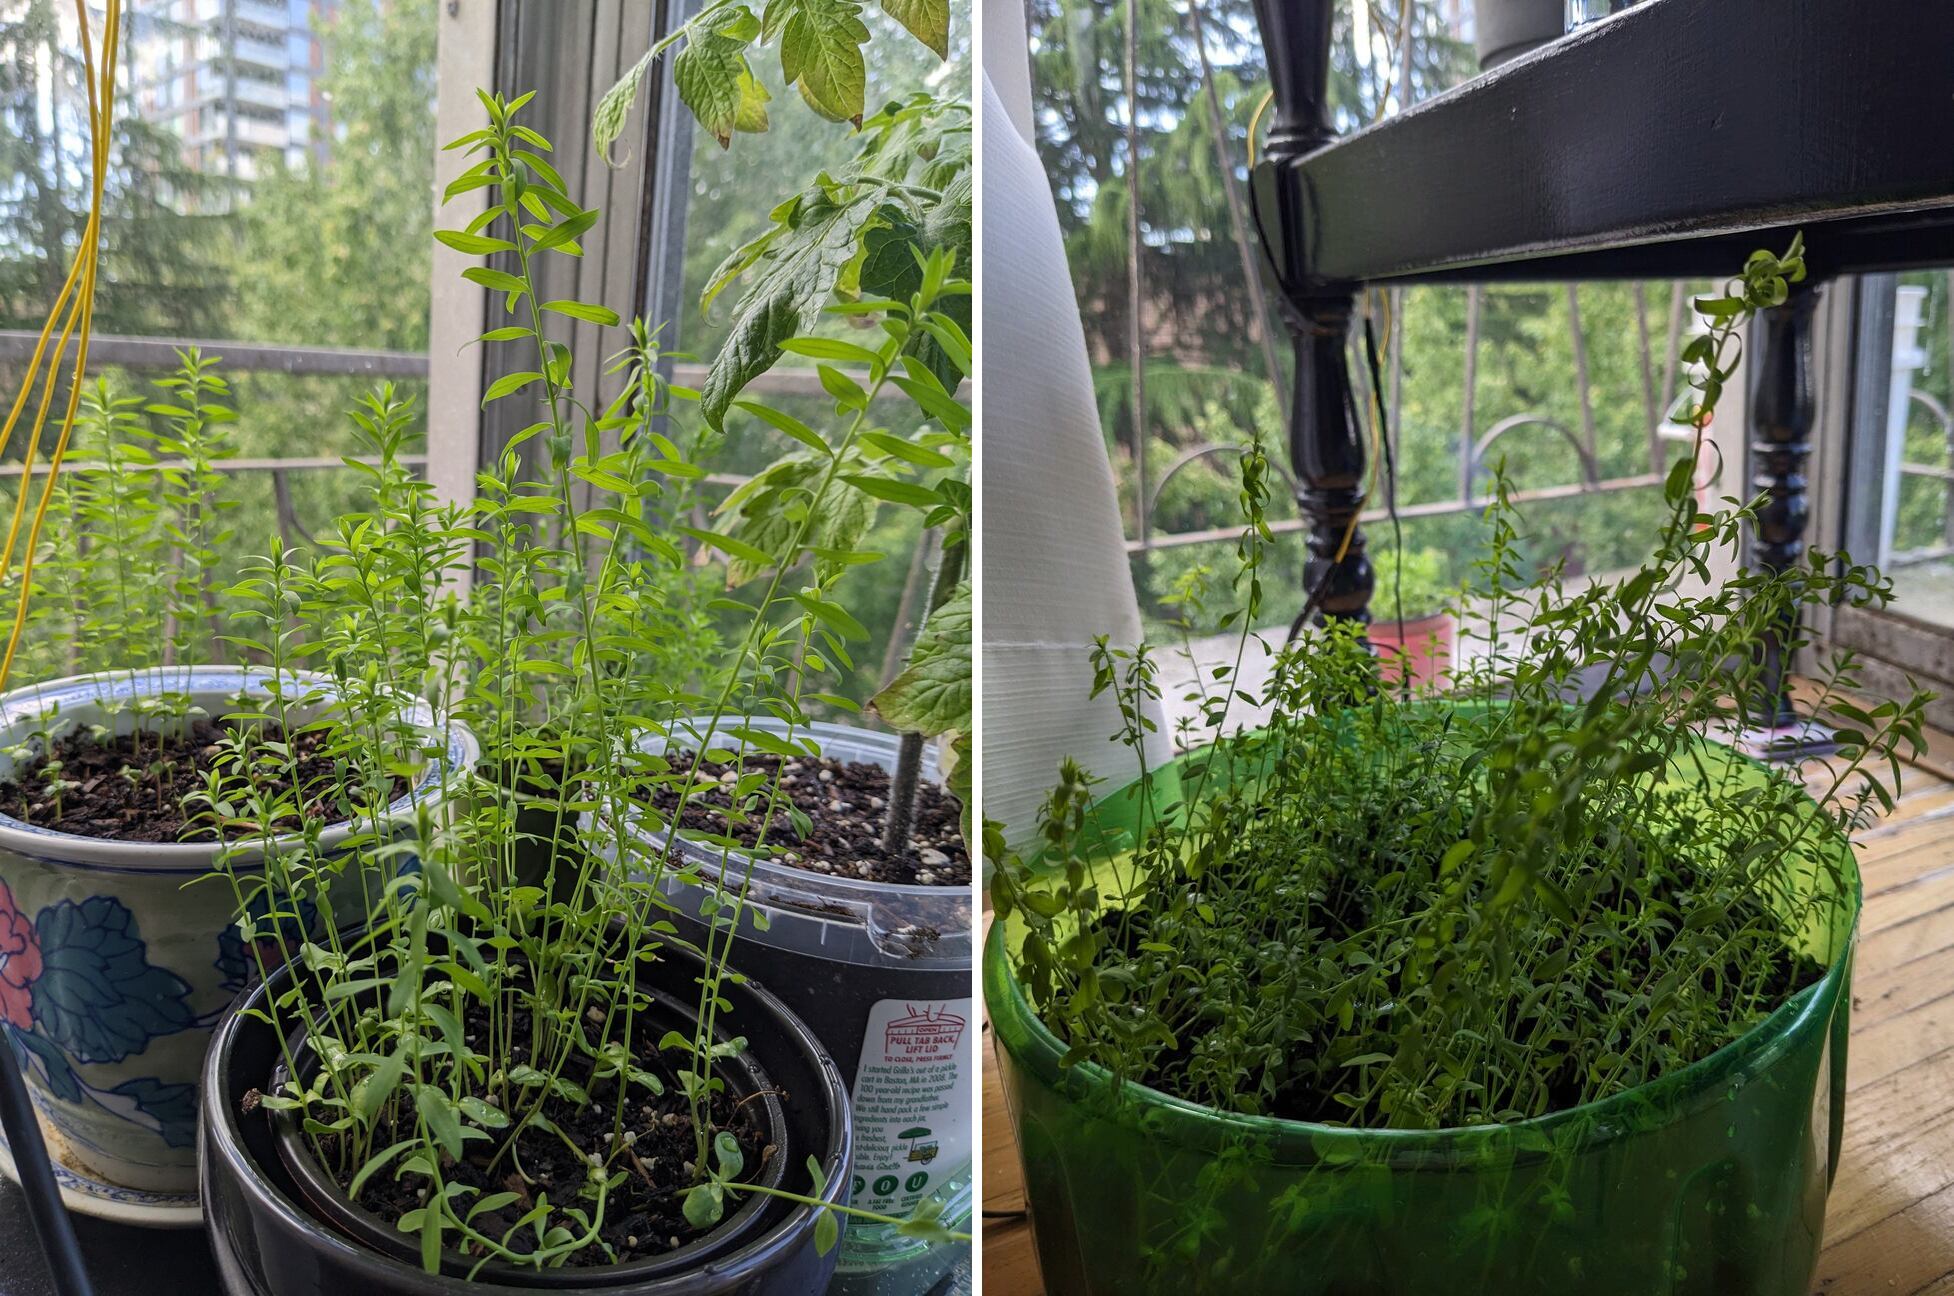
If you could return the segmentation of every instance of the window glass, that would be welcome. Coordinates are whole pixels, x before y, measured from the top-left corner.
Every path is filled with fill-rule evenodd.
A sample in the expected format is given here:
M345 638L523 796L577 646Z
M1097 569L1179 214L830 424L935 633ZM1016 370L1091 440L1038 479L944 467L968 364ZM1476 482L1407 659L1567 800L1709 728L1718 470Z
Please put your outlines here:
M682 268L675 336L677 349L708 365L723 347L740 293L737 283L703 310L700 301L727 255L767 229L773 208L816 180L822 170L841 170L858 149L847 128L819 117L782 85L779 60L771 55L754 60L754 71L771 96L767 132L736 136L729 149L692 123L691 163L684 193ZM870 631L870 642L890 644L891 657L859 661L852 694L867 697L885 677L906 640L889 632L906 605L914 612L927 588L928 565L909 561L919 550L914 511L886 508L862 547L891 557L850 574L845 595L851 612ZM866 49L869 109L923 92L961 103L969 102L971 6L959 0L951 6L949 58L942 61L878 10L862 13L874 34ZM833 404L813 380L813 360L789 355L753 385L752 393L818 428L832 418ZM712 470L729 475L750 474L795 447L787 437L757 420L737 414L727 419L725 440L713 450ZM888 403L884 426L906 436L919 421L910 403L897 396ZM830 318L815 331L845 339L869 324Z
M1128 101L1126 5L1102 0L1033 0L1030 17L1038 146L1054 191L1089 347L1103 428L1116 469L1143 608L1158 632L1177 590L1202 569L1228 572L1237 530L1235 453L1257 429L1288 469L1284 424L1289 344L1278 323L1264 342L1275 302L1259 303L1243 263L1260 259L1246 190L1248 137L1265 131L1266 67L1248 0L1202 0L1199 6L1141 6L1133 43L1138 105ZM1422 287L1373 294L1363 305L1383 361L1374 403L1359 319L1350 360L1362 410L1381 404L1396 447L1398 527L1379 519L1365 527L1379 583L1371 610L1382 619L1437 600L1469 573L1495 468L1503 464L1518 491L1537 562L1565 560L1572 573L1618 570L1642 554L1661 518L1658 477L1689 436L1664 421L1669 394L1679 389L1673 342L1688 321L1668 283L1497 288ZM1469 7L1452 0L1409 0L1409 4L1341 5L1335 19L1330 107L1338 130L1351 131L1456 85L1475 73ZM1292 503L1273 503L1287 529L1265 579L1271 622L1286 620L1303 601L1305 549ZM1129 222L1132 181L1128 108L1138 140L1137 231ZM1138 347L1128 272L1138 250ZM1389 495L1380 480L1369 496L1376 507Z
M214 339L423 353L427 344L437 5L236 0L236 34L226 35L222 6L210 2L129 7L95 331L100 338ZM0 190L0 330L38 330L86 219L88 141L81 65L72 5L63 0L23 0L0 15L0 170L12 178ZM234 354L221 365L239 418L224 431L236 458L303 460L290 471L236 473L238 552L262 553L275 530L296 538L351 501L356 484L337 460L359 448L347 411L376 381L370 374L294 376ZM119 392L155 400L156 367L93 364ZM424 379L400 378L402 393L421 399ZM0 363L17 376L22 361L17 342ZM6 464L18 465L23 438L6 448ZM315 98L305 68L320 67Z
M1882 468L1882 507L1890 500L1890 516L1880 518L1878 562L1894 582L1896 611L1946 627L1954 627L1954 380L1954 335L1948 325L1951 273L1936 271L1900 275L1894 289L1895 337L1887 371L1892 381L1888 400L1903 399L1898 415L1889 407L1887 425L1900 433Z

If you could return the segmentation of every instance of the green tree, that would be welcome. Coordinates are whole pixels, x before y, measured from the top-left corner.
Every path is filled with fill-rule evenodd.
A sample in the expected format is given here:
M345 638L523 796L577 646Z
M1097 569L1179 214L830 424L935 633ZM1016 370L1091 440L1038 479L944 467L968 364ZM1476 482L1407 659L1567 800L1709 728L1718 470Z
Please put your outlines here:
M428 341L434 154L430 129L435 92L436 6L423 4L350 4L322 19L327 68L319 83L332 104L334 134L324 163L278 164L252 186L251 201L239 211L235 274L238 284L238 329L254 339L410 350L424 349Z
M1255 397L1227 369L1265 380L1214 141L1216 126L1186 5L1175 0L1139 0L1136 6L1135 87L1143 294L1150 359L1159 363L1159 396L1149 415L1181 427L1215 397L1245 416ZM1118 0L1034 0L1031 12L1038 148L1052 182L1090 346L1114 392L1124 388L1130 308L1128 291L1130 171L1125 64L1128 8ZM1249 0L1202 0L1202 28L1223 134L1239 181L1246 182L1246 138L1268 88L1264 58ZM1332 113L1343 129L1369 122L1407 99L1403 89L1357 58L1350 8L1343 5L1337 17L1331 86ZM1412 101L1460 80L1468 68L1465 46L1445 35L1426 0L1412 0ZM1130 413L1117 399L1103 399L1108 435L1124 436ZM1386 37L1398 32L1398 15L1374 5L1373 28Z
M85 68L78 48L66 31L69 6L56 0L21 0L0 10L0 214L0 329L39 328L60 291L88 216L88 170L91 151ZM139 118L129 94L130 44L144 29L134 20L124 27L122 91L112 130L111 161L105 184L100 263L94 318L95 332L209 336L225 322L229 296L220 217L200 214L218 206L225 182L200 175L184 164L174 135Z
M1184 453L1200 445L1241 446L1255 427L1274 437L1280 424L1222 178L1231 165L1246 204L1248 142L1269 85L1250 0L1202 0L1202 27L1214 94L1210 99L1186 3L1136 0L1137 173L1129 170L1125 0L1034 0L1030 15L1038 146L1054 191L1092 359L1101 423L1119 476L1131 533L1137 533L1135 499L1142 482L1133 458L1128 206L1137 176L1147 438L1145 488L1158 496L1149 527L1154 535L1227 526L1238 486L1236 460L1225 453L1184 464L1162 485ZM1593 443L1595 472L1604 479L1651 472L1640 331L1650 334L1652 383L1661 386L1669 285L1593 284L1579 288L1579 335L1591 399L1582 403L1574 316L1562 285L1486 289L1481 299L1470 428L1464 402L1468 299L1459 287L1416 288L1396 297L1384 385L1393 414L1399 504L1446 502L1459 496L1461 453L1502 419L1525 413L1553 420L1517 427L1489 448L1475 475L1475 496L1484 499L1494 462L1505 459L1520 489L1577 483L1585 466L1572 441ZM1472 74L1471 51L1448 30L1433 0L1379 0L1366 5L1361 36L1354 2L1341 3L1335 16L1329 93L1332 123L1345 133L1439 92ZM1659 492L1651 489L1529 503L1527 560L1541 565L1565 558L1573 570L1606 571L1640 556L1661 516ZM1201 566L1225 565L1231 541L1160 549L1134 562L1147 613L1163 620L1182 615L1167 603ZM1477 509L1455 515L1413 517L1400 527L1407 550L1431 549L1447 556L1447 581L1461 577L1484 537ZM1301 590L1302 539L1289 532L1268 558L1271 587ZM1351 367L1367 407L1369 379L1359 333ZM1379 554L1394 542L1391 527L1367 529ZM1285 500L1272 513L1294 516Z

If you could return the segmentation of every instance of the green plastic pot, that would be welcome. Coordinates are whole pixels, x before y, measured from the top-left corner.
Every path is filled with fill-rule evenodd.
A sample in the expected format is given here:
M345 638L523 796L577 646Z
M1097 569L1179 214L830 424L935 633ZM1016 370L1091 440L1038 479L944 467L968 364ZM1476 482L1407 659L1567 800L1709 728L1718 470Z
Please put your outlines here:
M1805 950L1827 966L1826 973L1743 1037L1692 1066L1602 1101L1517 1124L1431 1131L1369 1131L1227 1114L1112 1078L1095 1065L1058 1066L1065 1047L1035 1016L1009 966L1010 931L993 931L984 958L984 984L1044 1282L1053 1296L1185 1296L1199 1292L1349 1296L1459 1292L1802 1296L1810 1290L1843 1129L1852 947L1859 904L1858 874L1848 844L1830 842L1841 882L1818 870L1811 884L1850 891L1844 921L1807 933ZM1719 762L1746 759L1721 747L1706 749Z

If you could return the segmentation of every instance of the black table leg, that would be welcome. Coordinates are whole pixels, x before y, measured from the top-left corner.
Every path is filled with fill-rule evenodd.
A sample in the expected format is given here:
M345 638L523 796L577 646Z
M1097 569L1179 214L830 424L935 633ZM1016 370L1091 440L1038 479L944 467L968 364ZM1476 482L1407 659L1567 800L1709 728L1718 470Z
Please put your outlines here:
M1752 486L1762 493L1751 557L1762 568L1779 573L1793 570L1804 562L1809 511L1807 469L1815 419L1813 326L1820 290L1818 284L1799 288L1784 305L1761 312L1749 360L1752 373L1749 408ZM1789 695L1788 681L1795 652L1803 637L1795 605L1758 645L1763 670L1755 696L1743 700L1748 726L1742 738L1745 749L1768 759L1794 761L1825 755L1838 749L1830 730L1819 722L1800 716Z
M1333 7L1328 0L1256 0L1256 15L1268 59L1276 113L1264 156L1250 184L1258 233L1282 302L1282 320L1291 335L1295 361L1289 428L1297 502L1310 527L1303 610L1296 629L1307 615L1367 623L1374 578L1356 519L1365 501L1366 450L1356 419L1346 352L1355 288L1317 281L1309 264L1312 204L1296 164L1335 135L1326 109Z

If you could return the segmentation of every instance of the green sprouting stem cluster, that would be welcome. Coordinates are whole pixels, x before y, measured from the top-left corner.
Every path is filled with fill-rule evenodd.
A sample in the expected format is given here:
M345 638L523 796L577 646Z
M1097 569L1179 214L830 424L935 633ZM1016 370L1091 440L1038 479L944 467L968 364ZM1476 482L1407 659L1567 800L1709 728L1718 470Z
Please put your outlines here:
M126 393L108 379L98 379L81 392L75 442L54 494L54 518L37 551L23 671L32 677L205 662L224 625L218 592L235 536L227 516L238 506L233 481L221 464L233 451L223 429L236 418L227 404L228 384L215 370L216 361L191 348L180 352L178 369L155 383L155 400ZM133 751L120 777L152 787L160 805L170 764L162 736L202 717L181 693L111 701L99 736L107 737L124 710L134 717ZM68 788L56 772L46 775L53 805ZM63 733L50 733L44 754Z
M156 397L147 401L100 378L83 391L70 461L56 486L55 515L65 524L45 537L35 566L36 597L30 608L28 668L39 674L203 662L222 621L216 604L223 563L236 538L227 518L238 506L234 483L221 464L234 450L224 430L234 419L227 382L216 371L217 361L192 348L180 352L178 369L155 383Z
M662 381L656 330L638 322L607 368L621 389L603 404L578 389L562 323L619 324L597 303L545 299L537 285L546 259L576 256L598 213L576 206L549 162L550 144L518 117L525 100L483 96L487 125L452 144L474 159L447 193L488 190L484 213L440 241L487 262L464 272L499 298L505 318L482 336L528 356L488 385L484 401L522 404L533 417L483 470L469 506L443 505L404 463L412 413L386 388L354 411L367 458L363 507L336 520L315 552L273 548L221 596L229 650L266 664L277 682L260 701L238 703L209 784L195 797L199 826L221 830L237 860L262 851L264 870L225 869L249 944L269 975L281 945L295 950L297 977L270 1012L308 1045L263 1105L299 1122L318 1158L358 1198L371 1184L406 1181L420 1202L401 1219L430 1271L450 1252L488 1263L542 1266L612 1258L603 1234L615 1197L649 1172L633 1150L630 1117L643 1103L677 1101L689 1115L695 1151L677 1188L694 1228L716 1224L728 1195L765 1192L814 1206L824 1247L839 1233L817 1173L813 1197L743 1182L726 1076L747 1043L726 1019L735 935L749 911L745 870L730 861L738 825L762 825L750 859L765 854L781 793L744 753L807 754L807 703L845 703L822 678L852 668L849 645L866 634L836 594L845 573L879 558L829 512L841 493L903 490L906 442L876 428L874 408L886 388L954 407L949 388L915 358L919 336L968 355L968 341L939 305L967 293L946 255L922 258L914 293L878 303L879 340L833 357L814 339L787 339L815 360L835 417L826 433L755 400L739 408L802 444L814 467L801 483L777 483L788 526L748 537L686 525L705 475L680 427L695 394ZM665 846L697 790L691 773L652 753L653 739L677 734L706 748L738 743L727 832L694 835L722 852L717 871L681 865ZM664 912L663 883L675 873L709 892L703 948L684 950ZM693 1027L651 1038L652 983L672 969L698 982ZM580 1183L543 1183L524 1158L534 1139L561 1142L589 1166ZM550 1120L559 1103L606 1114L612 1136L593 1154ZM446 719L465 721L484 749L477 771L439 764ZM698 577L698 555L716 554L745 578L710 596ZM331 770L324 793L302 789L298 735ZM928 1206L905 1220L850 1211L928 1238L942 1232ZM335 822L353 825L352 841L327 851L322 834ZM485 1190L461 1168L473 1158L501 1188ZM747 724L756 715L786 721L785 736ZM679 730L678 720L702 715L705 734Z
M80 463L65 470L56 487L55 516L63 521L58 530L51 527L36 566L37 594L30 608L30 658L26 665L36 676L71 673L100 665L154 662L164 638L161 597L168 559L153 464L153 438L141 412L142 398L118 394L104 378L83 390L73 457ZM59 660L42 660L41 653L59 652Z
M1861 708L1857 661L1844 652L1818 664L1816 706L1845 718L1839 754L1808 775L1715 755L1764 681L1758 640L1821 604L1880 605L1891 591L1875 571L1823 552L1788 572L1743 569L1717 583L1716 569L1733 565L1756 502L1701 509L1692 490L1693 459L1679 462L1664 485L1668 516L1649 559L1636 572L1571 590L1555 571L1529 584L1517 560L1520 526L1503 473L1468 611L1488 654L1460 670L1447 695L1379 689L1374 659L1354 626L1328 625L1275 654L1271 678L1249 686L1241 668L1260 604L1266 486L1257 445L1245 456L1237 657L1186 699L1201 719L1181 736L1212 739L1179 763L1177 791L1152 772L1111 800L1076 765L1062 769L1033 859L999 852L996 908L1024 933L1015 968L1036 1010L1079 1061L1218 1109L1370 1128L1436 1128L1525 1119L1623 1092L1715 1052L1781 1005L1839 951L1854 904L1842 874L1843 838L1893 795L1902 751L1921 747L1924 694ZM1690 357L1702 366L1693 418L1705 423L1734 368L1740 328L1755 311L1782 303L1804 269L1798 242L1783 257L1756 254L1724 293L1697 302L1710 327ZM1151 650L1101 647L1095 655L1095 689L1117 699L1126 744L1141 753L1160 688ZM1268 722L1246 732L1230 724L1240 701L1268 704Z
M145 407L145 412L162 420L163 428L155 440L164 532L173 548L173 578L164 586L166 625L174 664L197 665L218 627L215 603L219 563L235 535L223 519L239 502L226 494L227 478L215 465L233 452L221 430L237 417L228 405L229 383L214 370L217 362L190 348L180 353L179 371L157 383L164 396Z

